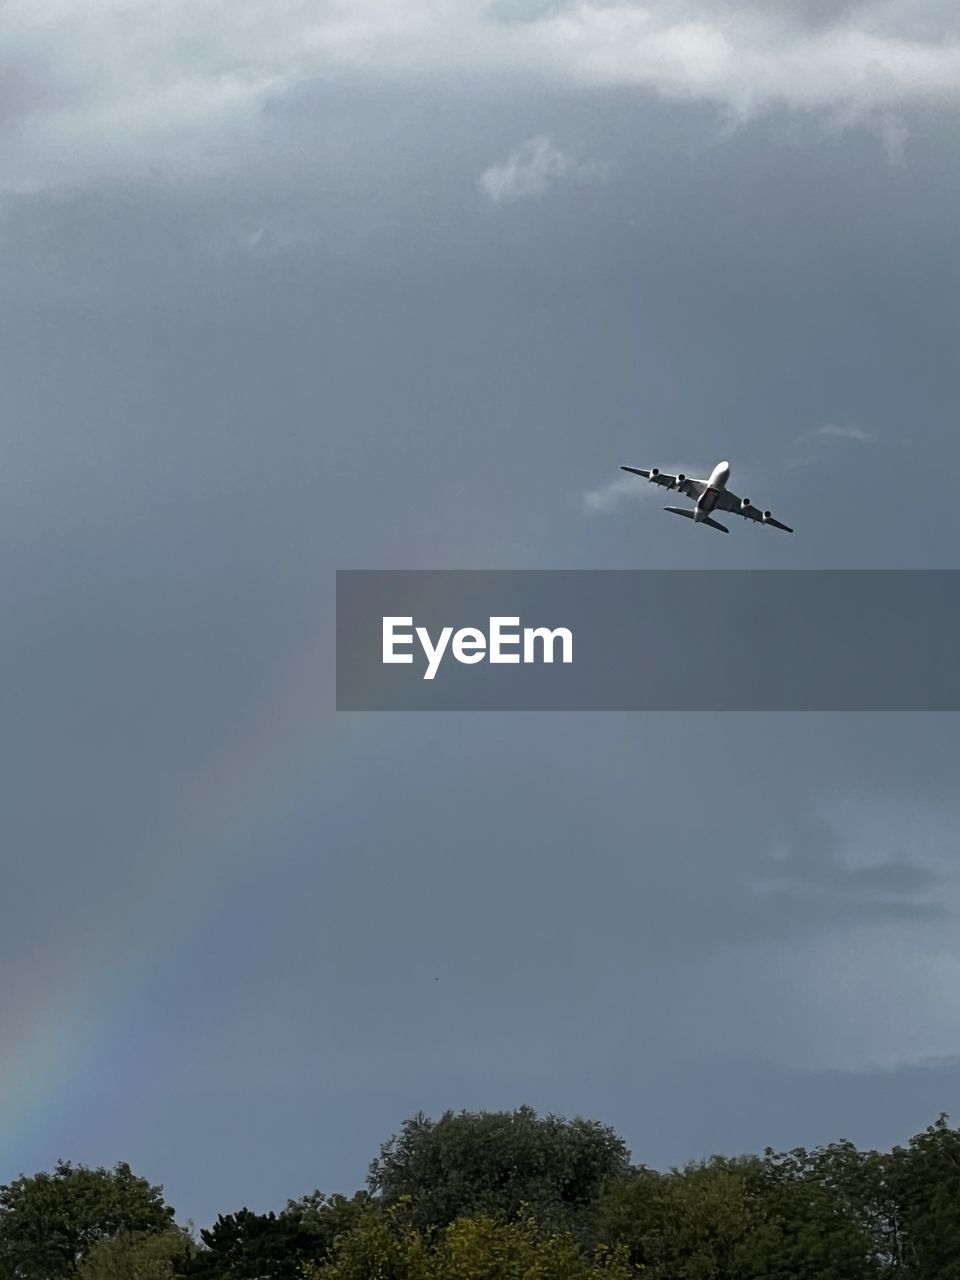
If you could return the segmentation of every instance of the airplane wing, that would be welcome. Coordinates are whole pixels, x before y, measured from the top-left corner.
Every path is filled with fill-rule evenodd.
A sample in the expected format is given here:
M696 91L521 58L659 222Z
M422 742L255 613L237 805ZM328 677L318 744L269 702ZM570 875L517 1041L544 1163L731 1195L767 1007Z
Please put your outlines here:
M689 478L682 474L676 475L660 472L657 468L649 469L642 469L625 466L621 466L622 470L649 480L654 483L679 492L696 501L708 486L704 481Z
M792 533L793 529L778 521L768 512L762 511L750 503L749 499L742 499L728 490L722 490L716 505L720 509L763 524L768 524L783 531Z

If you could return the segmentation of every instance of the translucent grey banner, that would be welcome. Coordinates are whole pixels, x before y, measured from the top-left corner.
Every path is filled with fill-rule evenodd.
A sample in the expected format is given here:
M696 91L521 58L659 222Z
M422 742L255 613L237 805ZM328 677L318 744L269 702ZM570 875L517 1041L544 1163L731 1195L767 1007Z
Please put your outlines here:
M960 572L956 571L341 571L337 573L337 706L338 710L881 711L960 711Z

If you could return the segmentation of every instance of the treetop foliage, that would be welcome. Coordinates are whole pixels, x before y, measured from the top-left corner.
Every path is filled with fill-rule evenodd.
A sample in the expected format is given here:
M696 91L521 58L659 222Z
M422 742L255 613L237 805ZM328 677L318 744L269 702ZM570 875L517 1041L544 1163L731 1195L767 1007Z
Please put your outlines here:
M447 1226L459 1217L489 1215L511 1219L526 1205L543 1223L559 1224L569 1219L570 1213L593 1200L609 1180L627 1173L630 1156L622 1139L610 1128L579 1118L570 1121L551 1115L541 1118L528 1106L512 1112L461 1113L446 1112L436 1123L421 1113L406 1122L371 1164L367 1185L386 1207L407 1196L414 1221L420 1229Z
M161 1191L120 1164L111 1170L59 1163L54 1170L0 1186L0 1280L444 1280L885 1280L960 1280L960 1134L944 1117L891 1152L862 1151L849 1142L732 1158L718 1156L663 1173L633 1164L621 1138L603 1124L539 1115L526 1106L514 1112L448 1112L435 1121L418 1113L384 1144L370 1167L367 1189L350 1196L309 1193L277 1212L255 1213L245 1208L223 1215L196 1238L177 1225Z
M117 1164L113 1170L88 1168L60 1160L52 1173L40 1173L0 1186L0 1279L5 1280L44 1280L75 1275L84 1258L96 1244L125 1232L165 1232L173 1225L174 1210L165 1204L162 1189L133 1174L128 1164Z

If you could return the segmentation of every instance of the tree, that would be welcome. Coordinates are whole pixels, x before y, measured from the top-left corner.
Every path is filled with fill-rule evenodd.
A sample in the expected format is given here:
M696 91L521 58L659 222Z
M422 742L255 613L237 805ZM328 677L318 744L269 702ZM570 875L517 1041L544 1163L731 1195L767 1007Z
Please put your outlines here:
M870 1280L883 1272L882 1246L870 1231L873 1211L872 1188L867 1167L852 1144L843 1143L809 1152L800 1147L784 1154L767 1150L762 1160L750 1163L751 1177L757 1191L762 1194L767 1210L779 1224L780 1238L770 1272L771 1280Z
M169 1232L175 1211L164 1203L162 1188L134 1175L127 1164L117 1164L113 1170L76 1166L61 1160L52 1173L40 1173L0 1186L0 1280L56 1280L77 1275L78 1268L95 1245L125 1233Z
M607 1188L590 1217L593 1237L625 1248L632 1263L650 1280L747 1280L766 1275L779 1243L779 1229L751 1184L739 1162L716 1159L663 1174L640 1168Z
M627 1280L636 1272L630 1266L624 1250L600 1248L593 1254L586 1253L572 1234L543 1232L533 1218L514 1223L504 1223L489 1217L457 1220L445 1230L431 1258L431 1280L600 1280Z
M304 1270L304 1280L602 1280L630 1280L636 1273L630 1266L624 1250L601 1249L589 1255L570 1234L543 1231L533 1219L507 1223L488 1216L460 1219L427 1236L409 1223L410 1202L400 1200L387 1215L369 1214L338 1241L332 1261L324 1266L309 1264Z
M176 1262L176 1274L194 1280L248 1280L252 1276L262 1280L300 1280L303 1264L308 1261L320 1261L329 1256L337 1237L351 1227L369 1206L369 1198L364 1192L350 1199L340 1195L328 1197L315 1192L297 1201L290 1201L281 1213L256 1214L245 1208L234 1214L220 1216L212 1227L201 1231L202 1248Z
M367 1184L387 1208L405 1197L409 1199L412 1223L420 1230L444 1227L461 1216L486 1215L513 1220L524 1205L544 1224L552 1226L571 1225L577 1212L598 1195L608 1180L622 1175L629 1167L627 1147L611 1128L578 1118L571 1121L549 1115L540 1119L532 1108L523 1107L513 1112L446 1112L437 1123L420 1113L405 1123L400 1132L383 1145L379 1157L372 1163Z
M373 1210L366 1214L346 1233L336 1241L332 1257L323 1263L307 1263L303 1269L303 1280L431 1280L427 1243L419 1233L404 1226L397 1215L399 1204L388 1218Z
M891 1157L874 1151L861 1151L851 1142L845 1140L820 1147L809 1153L801 1149L789 1155L803 1171L804 1184L814 1183L828 1196L834 1207L835 1224L856 1224L859 1243L854 1246L855 1257L865 1245L868 1274L893 1272L902 1264L903 1246L903 1214L891 1176Z
M175 1275L174 1264L189 1255L194 1247L188 1236L179 1229L166 1232L138 1233L125 1232L94 1245L78 1270L78 1280L173 1280Z
M890 1186L899 1211L898 1260L902 1274L914 1280L960 1280L960 1131L950 1128L944 1113L935 1123L909 1141L907 1148L895 1148L888 1162Z

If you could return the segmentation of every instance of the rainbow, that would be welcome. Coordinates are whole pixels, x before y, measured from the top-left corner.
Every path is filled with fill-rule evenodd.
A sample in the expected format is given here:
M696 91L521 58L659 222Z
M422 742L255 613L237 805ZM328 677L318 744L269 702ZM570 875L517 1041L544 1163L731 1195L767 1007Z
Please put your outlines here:
M245 721L232 725L226 738L230 745L198 771L171 809L169 827L142 844L143 873L124 901L119 895L113 906L114 920L66 976L62 954L51 959L51 969L30 976L33 999L16 1024L6 1021L0 1047L0 1181L34 1169L9 1168L21 1149L43 1147L46 1133L55 1140L60 1108L71 1091L108 1078L116 1071L115 1051L118 1032L153 974L209 909L227 880L262 866L286 835L315 810L317 787L324 770L348 766L353 753L376 732L380 713L336 713L331 632L315 625L276 671ZM458 593L469 594L462 571L441 578L447 602L455 607ZM437 579L429 574L419 584L423 598L436 589Z
M332 687L322 687L324 646L315 634L275 675L247 721L230 727L229 748L205 763L178 798L167 829L155 835L143 851L143 873L124 899L121 894L112 906L121 923L106 927L68 974L62 954L28 979L33 998L15 1021L6 1021L0 1048L0 1149L5 1155L0 1181L34 1170L11 1169L7 1164L28 1143L33 1149L55 1122L60 1101L86 1080L108 1077L116 1027L152 973L207 909L227 878L259 865L315 800L320 769L347 761L351 747L373 730L375 717L337 715Z

